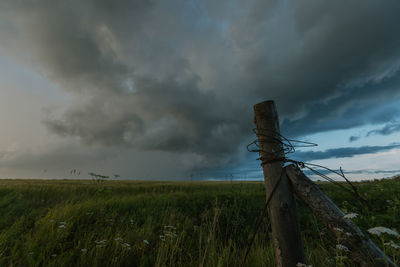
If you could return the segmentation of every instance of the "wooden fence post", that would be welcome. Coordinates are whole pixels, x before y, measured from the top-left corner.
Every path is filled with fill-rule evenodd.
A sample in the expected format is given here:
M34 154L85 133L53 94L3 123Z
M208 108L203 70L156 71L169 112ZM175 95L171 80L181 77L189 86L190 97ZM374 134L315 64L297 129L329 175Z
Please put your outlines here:
M285 167L288 179L290 179L293 185L293 189L296 194L312 211L328 228L340 241L344 245L348 248L347 254L356 262L361 266L366 267L370 266L383 267L395 267L395 265L371 240L367 238L355 224L349 219L345 219L342 211L319 189L317 185L307 178L299 168L293 165Z
M284 153L280 135L279 124L278 117L274 101L265 101L254 105L255 121L260 149L260 154L262 161L267 198L271 193L276 182L280 180L269 204L268 211L271 223L274 244L275 256L278 266L289 267L296 266L297 263L305 263L305 257L298 224L297 220L296 205L289 182L283 170L283 163Z

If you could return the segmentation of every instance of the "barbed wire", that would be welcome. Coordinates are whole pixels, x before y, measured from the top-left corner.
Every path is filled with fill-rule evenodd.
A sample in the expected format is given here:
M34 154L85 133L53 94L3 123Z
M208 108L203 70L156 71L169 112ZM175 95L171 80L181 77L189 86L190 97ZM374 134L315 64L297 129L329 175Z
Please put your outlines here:
M300 168L305 168L324 179L340 187L358 198L363 203L370 207L369 202L359 194L357 188L346 177L341 167L339 168L339 172L322 165L299 161L294 160L286 157L286 154L295 153L297 147L313 147L318 146L318 144L299 140L289 139L277 132L266 129L262 129L260 130L270 132L270 134L258 133L256 128L253 128L253 132L259 137L245 147L250 152L255 152L260 154L260 156L257 160L261 160L261 166L275 162L290 163L296 164L295 165ZM257 231L261 223L273 195L282 179L285 169L282 168L280 175L273 186L271 192L268 197L266 202L260 212L260 214L254 226L253 233L248 245L242 264L243 267L245 264L252 245L254 242ZM315 169L314 167L324 169L332 173L341 177L350 185L351 189L350 189L337 181ZM276 151L268 152L261 149L259 142L278 143L282 149ZM251 149L252 145L256 146L256 149ZM269 156L264 158L261 153Z
M340 187L353 195L363 203L369 205L368 201L360 195L357 189L345 175L341 167L340 166L339 172L325 166L320 165L307 162L299 161L288 158L286 154L296 153L296 148L303 147L314 147L319 145L315 143L297 140L287 138L278 132L267 129L261 129L261 131L266 131L270 133L268 134L257 132L256 127L251 130L256 134L258 138L246 146L246 149L250 152L255 152L260 154L260 157L256 159L261 161L262 167L263 165L275 162L292 163L301 168L305 168L324 179L339 187ZM261 149L259 142L278 143L283 148L273 152L268 151L268 152ZM346 183L351 187L349 188L337 181L315 169L315 167L323 169L344 179ZM261 154L269 155L266 157L261 156ZM252 149L251 146L256 146L256 149Z
M263 219L268 206L270 201L271 201L273 195L277 188L279 184L282 179L284 173L284 169L282 168L281 172L278 179L276 180L268 197L265 204L264 205L256 222L253 228L254 229L253 234L250 240L249 239L249 244L246 250L246 251L242 264L243 267L245 264L252 245L254 242L257 232L258 229L261 224L262 220Z

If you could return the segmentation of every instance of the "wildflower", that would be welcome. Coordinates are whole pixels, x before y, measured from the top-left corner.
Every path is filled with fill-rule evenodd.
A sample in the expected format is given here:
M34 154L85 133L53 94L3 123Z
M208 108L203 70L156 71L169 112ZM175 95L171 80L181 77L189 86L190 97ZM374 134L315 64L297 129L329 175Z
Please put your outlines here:
M123 239L119 237L114 239L116 241L123 241Z
M344 215L344 217L342 218L347 219L352 219L357 217L359 215L356 213L351 213Z
M343 229L336 227L332 228L336 231L341 232L343 232Z
M123 243L122 246L128 247L132 246L128 243Z
M82 252L86 253L87 251L87 249L85 248L80 250L82 251L80 252Z
M383 245L390 246L396 249L400 249L400 246L392 241L391 241L387 243L383 243L385 244Z
M307 265L303 263L298 262L296 265L296 267L312 267L312 265Z
M395 236L396 237L400 237L400 236L396 231L385 227L379 226L380 227L376 227L368 229L368 232L375 235L379 236L383 233L384 233Z
M59 225L58 229L59 228L66 228L66 226L64 225Z
M149 241L147 240L143 240L144 243L148 245L149 245Z
M50 256L55 257L57 256L57 254L53 254Z
M60 225L66 225L66 222L64 220L63 222L59 222Z
M99 245L103 244L108 240L103 240L99 241L95 241L95 243Z
M337 244L336 247L336 249L347 252L350 250L345 246L340 244Z

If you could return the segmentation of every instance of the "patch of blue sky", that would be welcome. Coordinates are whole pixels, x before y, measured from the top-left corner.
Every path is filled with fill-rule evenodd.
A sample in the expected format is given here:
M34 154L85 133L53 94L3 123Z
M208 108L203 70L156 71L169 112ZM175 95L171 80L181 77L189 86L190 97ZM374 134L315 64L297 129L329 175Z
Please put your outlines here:
M377 125L366 125L359 127L343 130L337 130L313 134L301 138L302 141L312 142L318 144L318 147L306 148L298 148L299 151L323 150L342 147L355 147L368 146L375 145L373 146L387 145L393 143L399 142L400 138L400 132L395 133L388 135L374 135L366 136L369 132L382 127L386 124L379 124ZM361 137L355 141L351 142L349 140L351 136Z
M126 79L123 83L123 85L128 91L133 93L134 91L135 93L135 89L134 85L133 80L129 79L127 81Z
M400 153L400 149L394 149L394 151L388 151L371 154L358 155L347 158L336 158L321 160L316 160L312 162L337 170L342 166L347 173L348 177L353 180L371 179L391 176L400 173L395 163ZM400 138L400 131L389 135L375 135L365 136L371 131L384 126L386 124L370 125L371 124L344 130L337 130L313 134L304 137L300 140L317 143L318 147L304 148L298 148L297 151L323 151L329 149L344 147L382 146L399 142ZM237 179L248 180L262 180L263 174L262 169L260 165L260 161L257 161L258 153L249 153L245 161L241 164L234 166L230 166L223 170L219 171L217 176L223 177L232 174ZM352 142L348 141L350 136L361 136L358 140ZM313 179L323 179L309 173L306 173ZM334 177L332 178L340 180L340 177ZM289 157L294 157L292 153Z

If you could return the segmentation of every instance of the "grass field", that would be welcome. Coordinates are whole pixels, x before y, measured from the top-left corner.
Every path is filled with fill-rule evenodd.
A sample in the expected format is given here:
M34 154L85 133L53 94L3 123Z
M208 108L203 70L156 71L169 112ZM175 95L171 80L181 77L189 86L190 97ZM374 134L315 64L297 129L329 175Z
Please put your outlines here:
M256 219L265 201L264 187L262 183L252 182L141 182L116 181L96 182L92 181L0 180L0 266L240 266ZM360 214L353 221L365 232L372 227L381 226L400 231L400 180L382 180L355 184L360 191L373 205L372 210L362 206L354 197L331 184L319 183L321 187L345 213L355 213ZM346 252L336 248L337 242L304 205L298 202L300 222L308 263L314 266L353 266L346 256ZM273 247L266 217L249 254L246 266L274 266ZM400 264L400 249L395 246L400 243L400 237L384 234L377 236L369 235L395 263Z

